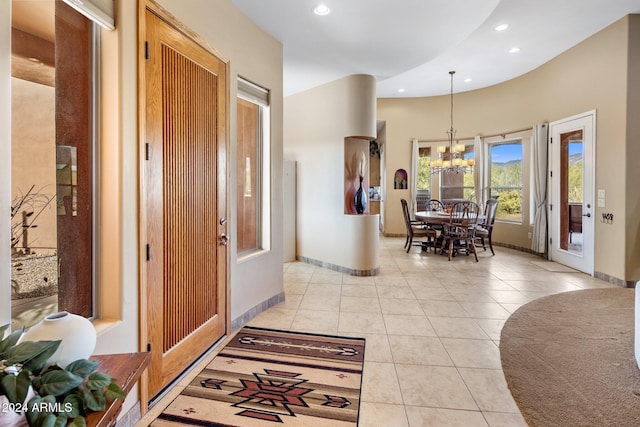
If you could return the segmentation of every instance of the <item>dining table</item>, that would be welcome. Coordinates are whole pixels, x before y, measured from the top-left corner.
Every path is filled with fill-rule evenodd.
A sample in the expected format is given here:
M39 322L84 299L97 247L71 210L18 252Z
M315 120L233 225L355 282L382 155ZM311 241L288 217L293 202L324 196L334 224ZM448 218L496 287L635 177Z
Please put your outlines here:
M414 216L417 219L427 224L441 224L450 222L451 215L449 212L443 211L417 211Z
M417 211L414 216L417 219L427 224L440 224L449 223L451 218L451 213L444 211ZM480 223L484 217L483 215L478 215L478 223Z
M451 213L444 211L417 211L414 215L415 219L419 220L428 225L440 225L448 223L451 221ZM434 248L435 253L435 249L439 248L442 242L442 235L440 234L436 240L432 245ZM480 223L484 217L483 215L478 215L477 222Z

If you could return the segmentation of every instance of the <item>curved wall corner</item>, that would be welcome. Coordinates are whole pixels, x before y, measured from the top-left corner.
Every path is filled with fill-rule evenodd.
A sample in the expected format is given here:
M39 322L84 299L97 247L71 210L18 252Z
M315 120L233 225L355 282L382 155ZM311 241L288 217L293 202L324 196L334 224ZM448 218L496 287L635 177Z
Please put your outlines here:
M284 159L297 161L296 202L296 259L355 275L376 275L379 268L379 215L369 215L345 214L345 144L354 139L368 142L376 138L376 102L375 77L367 75L353 75L285 98L284 121Z

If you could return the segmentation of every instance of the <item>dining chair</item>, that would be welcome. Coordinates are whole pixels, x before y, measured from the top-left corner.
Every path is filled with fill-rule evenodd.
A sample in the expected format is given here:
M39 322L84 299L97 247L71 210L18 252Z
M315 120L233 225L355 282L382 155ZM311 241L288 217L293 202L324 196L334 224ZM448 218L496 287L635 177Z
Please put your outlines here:
M405 199L401 199L404 221L405 219L406 231L407 235L404 247L406 248L408 253L414 244L427 247L434 246L436 235L436 231L430 228L425 224L418 220L412 220L410 216L407 202ZM414 238L426 237L427 241L418 241L414 242Z
M435 199L431 199L429 203L425 208L426 211L431 211L442 212L446 209L445 208L444 204L439 200ZM439 232L443 231L443 226L440 224L428 224L431 228Z
M425 210L430 211L444 211L445 207L443 203L440 201L436 199L431 199L429 203L425 208Z
M450 215L449 221L443 224L442 241L442 246L441 251L447 251L449 262L455 251L465 250L468 256L470 251L474 253L476 262L478 262L477 252L475 245L475 233L480 209L478 205L470 200L453 204Z
M480 243L485 251L486 251L485 239L487 239L492 255L496 255L495 254L492 244L492 235L498 204L498 198L489 198L486 202L482 221L475 227L476 239L480 240Z

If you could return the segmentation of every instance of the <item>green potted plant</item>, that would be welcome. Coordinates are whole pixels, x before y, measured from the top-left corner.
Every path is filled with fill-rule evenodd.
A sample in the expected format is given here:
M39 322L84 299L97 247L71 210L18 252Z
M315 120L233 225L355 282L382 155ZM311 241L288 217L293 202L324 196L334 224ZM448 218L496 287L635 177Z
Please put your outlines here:
M59 365L47 363L49 359L56 351L61 341L31 341L19 342L23 329L10 334L0 341L0 420L5 416L14 420L12 425L25 425L41 427L86 426L85 416L91 412L104 411L107 400L125 398L125 393L112 377L97 370L99 362L82 359L72 362L63 369ZM0 327L0 337L4 337L9 325Z

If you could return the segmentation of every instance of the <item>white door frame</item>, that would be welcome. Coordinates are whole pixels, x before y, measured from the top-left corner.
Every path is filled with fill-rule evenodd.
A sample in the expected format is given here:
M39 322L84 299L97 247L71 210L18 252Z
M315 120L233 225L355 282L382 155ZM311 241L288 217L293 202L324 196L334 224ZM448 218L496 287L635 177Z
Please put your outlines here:
M552 142L549 146L549 171L550 171L548 188L549 194L548 214L549 222L549 259L568 266L591 275L594 273L595 223L595 157L596 135L596 110L586 112L550 123L549 136ZM560 134L579 129L583 130L583 190L582 253L571 252L560 248L560 190L559 186L560 164Z

